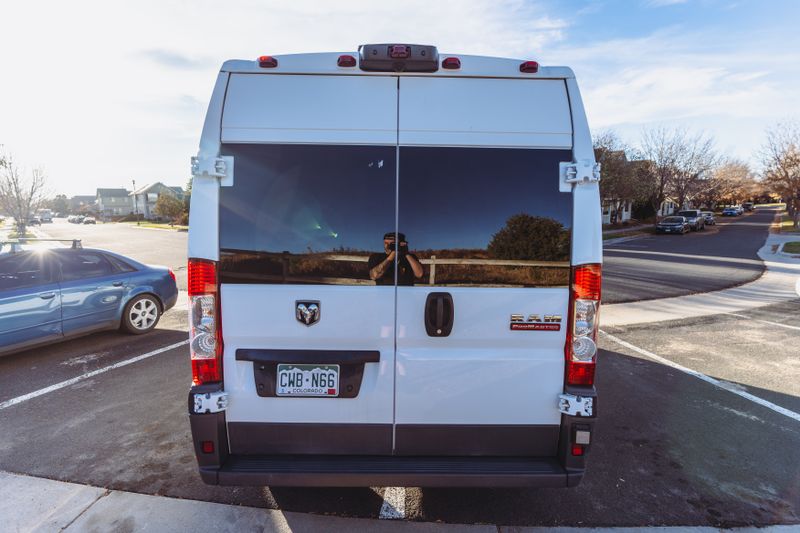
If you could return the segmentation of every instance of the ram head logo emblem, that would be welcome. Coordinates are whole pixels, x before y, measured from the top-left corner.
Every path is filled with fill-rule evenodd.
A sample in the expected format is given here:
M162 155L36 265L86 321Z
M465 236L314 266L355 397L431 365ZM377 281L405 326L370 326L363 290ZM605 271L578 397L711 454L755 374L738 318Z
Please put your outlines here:
M296 319L307 326L310 326L317 323L320 319L321 311L319 301L296 301Z

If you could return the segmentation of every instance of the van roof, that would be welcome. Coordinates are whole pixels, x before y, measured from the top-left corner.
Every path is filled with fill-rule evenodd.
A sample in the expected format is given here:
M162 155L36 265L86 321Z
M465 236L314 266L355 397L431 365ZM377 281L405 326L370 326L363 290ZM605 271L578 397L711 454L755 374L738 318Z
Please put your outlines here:
M305 74L387 76L480 77L534 79L566 79L575 77L573 71L569 67L557 66L548 67L540 66L537 73L523 73L518 69L524 60L518 59L442 53L438 54L441 59L448 57L458 57L461 62L461 69L449 70L440 69L435 72L373 72L363 71L356 67L337 67L337 60L340 55L351 55L358 58L358 52L347 52L334 52L276 55L270 56L277 59L278 65L272 68L260 68L257 59L249 60L229 60L224 62L220 72L237 73L283 74Z

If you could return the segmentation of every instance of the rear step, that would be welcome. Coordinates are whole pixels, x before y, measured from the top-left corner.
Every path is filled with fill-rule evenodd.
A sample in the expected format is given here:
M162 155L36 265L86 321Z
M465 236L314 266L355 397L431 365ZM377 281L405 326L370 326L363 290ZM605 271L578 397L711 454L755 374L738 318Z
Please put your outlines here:
M362 456L230 455L222 468L201 467L201 475L206 483L225 485L278 486L406 486L439 487L563 487L576 485L583 472L568 473L555 458L499 457L404 457Z

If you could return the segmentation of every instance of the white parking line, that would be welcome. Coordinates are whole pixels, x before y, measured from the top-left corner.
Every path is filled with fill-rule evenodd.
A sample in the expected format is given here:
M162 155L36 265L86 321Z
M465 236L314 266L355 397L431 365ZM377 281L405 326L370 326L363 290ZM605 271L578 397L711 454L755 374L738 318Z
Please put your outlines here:
M766 324L785 328L800 331L800 327L796 326L769 321L748 317L748 316L736 313L726 312L725 314L742 318Z
M109 371L115 369L126 366L159 354L179 347L189 343L188 339L183 341L166 346L138 356L122 361L113 364L81 375L32 392L27 394L10 399L0 403L0 410L7 408L54 391L67 387L79 382Z
M405 508L406 492L404 487L387 487L384 489L383 502L380 510L379 519L405 519Z
M741 397L788 417L796 421L800 422L800 413L792 411L742 390L737 385L724 381L713 378L702 373L688 368L648 351L633 345L615 336L600 330L601 334L620 345L665 365L685 373Z

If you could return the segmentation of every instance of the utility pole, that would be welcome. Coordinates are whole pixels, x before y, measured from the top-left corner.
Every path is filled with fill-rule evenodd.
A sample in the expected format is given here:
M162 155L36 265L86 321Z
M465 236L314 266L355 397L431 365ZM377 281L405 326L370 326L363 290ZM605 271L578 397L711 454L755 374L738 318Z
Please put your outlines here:
M138 212L137 201L136 188L135 179L132 179L133 189L133 195L134 213L136 221L137 227L139 224Z

